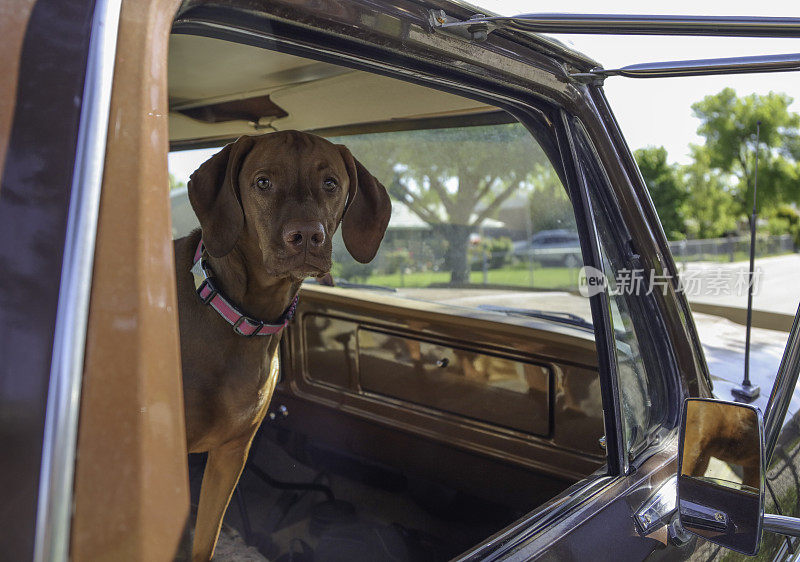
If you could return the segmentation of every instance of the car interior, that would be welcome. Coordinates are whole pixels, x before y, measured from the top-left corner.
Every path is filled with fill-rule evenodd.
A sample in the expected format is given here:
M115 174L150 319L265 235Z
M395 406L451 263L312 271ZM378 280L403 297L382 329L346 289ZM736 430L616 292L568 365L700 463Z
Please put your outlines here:
M513 245L543 231L576 232L572 208L541 135L499 106L397 78L274 50L175 30L169 47L170 169L176 180L170 195L174 236L184 236L197 226L183 185L192 169L236 137L293 129L315 133L346 146L389 189L394 213L382 247L372 264L360 265L349 257L339 235L334 242L333 288L309 279L304 285L295 319L285 333L281 349L281 379L225 520L269 559L299 560L313 552L318 560L447 560L476 545L591 474L604 471L603 418L594 331L588 301L577 293L577 265L563 258L539 259L534 250L515 254ZM196 505L204 460L202 455L190 456L192 502Z

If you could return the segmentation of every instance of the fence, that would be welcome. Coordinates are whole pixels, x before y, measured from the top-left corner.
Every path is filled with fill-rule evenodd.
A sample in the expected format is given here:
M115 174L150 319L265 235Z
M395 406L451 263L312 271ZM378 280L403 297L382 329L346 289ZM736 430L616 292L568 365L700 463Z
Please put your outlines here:
M703 261L724 261L731 262L748 260L750 250L750 237L746 235L712 239L673 241L669 242L670 249L676 262ZM756 257L781 254L795 251L792 235L787 234L782 235L770 235L756 236Z
M350 257L338 235L334 244L334 276L346 280L393 287L424 287L446 285L451 280L451 273L444 261L446 241L427 232L405 233L401 240L397 237L382 249L370 264L360 264ZM512 249L494 252L486 248L471 247L466 259L470 270L468 284L551 289L574 290L577 286L578 274L582 261L579 247L553 248L546 251L516 252ZM676 262L685 265L691 262L744 262L748 260L750 243L748 235L727 238L677 241L669 242L670 250ZM770 236L762 235L756 239L756 256L760 257L789 253L795 250L791 235Z

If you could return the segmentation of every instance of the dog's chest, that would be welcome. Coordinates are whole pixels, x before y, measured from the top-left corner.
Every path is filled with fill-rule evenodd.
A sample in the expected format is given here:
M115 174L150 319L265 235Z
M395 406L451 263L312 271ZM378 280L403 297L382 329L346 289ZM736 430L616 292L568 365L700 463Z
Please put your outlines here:
M227 366L223 368L219 375L219 390L220 410L227 419L229 427L248 427L261 422L278 378L278 370L277 346L271 343L255 353L245 345L243 349L235 349L229 355L230 360Z
M216 341L213 353L204 353L202 357L188 355L184 360L184 391L187 404L187 435L191 449L204 450L253 433L262 421L276 384L279 372L278 353L278 336L270 336L268 340L241 339Z

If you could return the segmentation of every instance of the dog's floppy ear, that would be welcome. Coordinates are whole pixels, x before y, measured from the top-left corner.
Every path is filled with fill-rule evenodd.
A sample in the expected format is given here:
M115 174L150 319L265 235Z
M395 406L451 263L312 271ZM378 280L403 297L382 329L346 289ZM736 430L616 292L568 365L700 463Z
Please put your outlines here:
M224 256L232 250L244 226L244 218L238 191L238 177L244 159L254 144L252 137L242 136L235 142L227 145L219 152L202 164L190 177L188 184L188 193L190 202L200 222L204 244L211 256L218 257Z
M383 185L356 160L345 146L337 145L347 167L349 178L348 202L342 218L342 234L345 245L352 256L361 263L368 263L373 259L382 240L391 215L391 203L387 192Z

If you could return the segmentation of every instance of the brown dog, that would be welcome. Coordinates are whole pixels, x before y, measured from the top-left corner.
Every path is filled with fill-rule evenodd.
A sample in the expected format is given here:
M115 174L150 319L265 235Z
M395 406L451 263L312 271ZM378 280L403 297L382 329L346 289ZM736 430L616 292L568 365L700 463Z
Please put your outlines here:
M374 258L388 223L391 207L385 188L341 145L335 145L318 136L288 130L259 137L242 137L222 149L192 174L188 187L190 201L202 228L175 242L175 249L186 426L189 452L209 452L201 489L192 554L193 561L211 560L225 510L237 483L255 433L264 418L277 380L280 325L304 278L323 275L331 269L332 235L341 222L344 243L354 258L364 263ZM237 332L228 320L199 297L211 298L208 287L198 294L193 268L202 232L206 275L212 275L213 286L241 315L276 325L273 335L243 336L260 328L251 322L239 323Z

